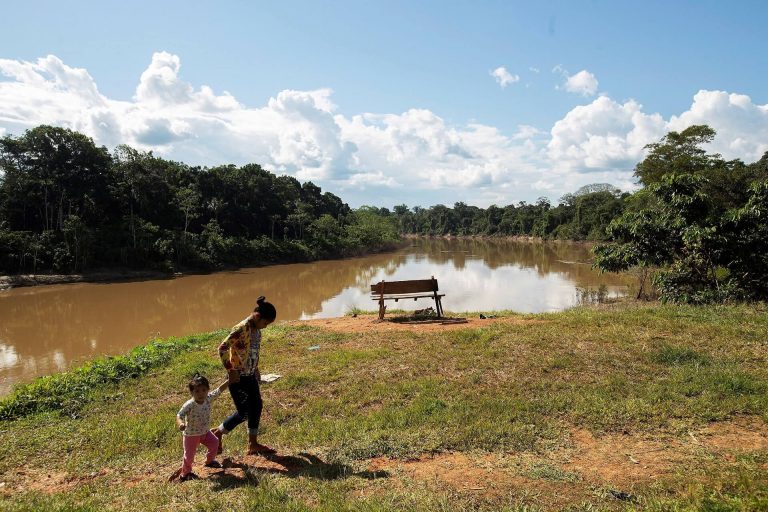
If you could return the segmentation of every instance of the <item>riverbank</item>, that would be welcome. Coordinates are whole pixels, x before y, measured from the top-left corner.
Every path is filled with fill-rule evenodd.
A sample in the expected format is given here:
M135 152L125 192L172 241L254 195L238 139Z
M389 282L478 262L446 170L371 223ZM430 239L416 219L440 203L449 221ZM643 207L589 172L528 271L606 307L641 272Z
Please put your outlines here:
M114 269L80 274L39 274L17 275L8 275L0 276L0 291L14 288L57 284L61 284L85 282L114 282L135 280L172 278L174 274L169 274L157 271L146 271L118 270Z
M424 327L377 321L372 315L279 323L264 330L262 371L284 376L263 388L265 404L261 441L275 446L281 455L270 459L244 455L245 435L243 427L224 438L223 471L195 466L202 480L180 484L165 481L181 458L180 438L172 418L187 396L185 381L197 371L217 382L223 375L214 353L223 331L184 338L185 348L133 376L93 383L88 398L73 409L44 408L0 423L0 507L4 510L248 510L627 510L764 510L768 502L768 319L764 305L690 307L629 302L548 314L522 315L505 312L465 314L471 324ZM215 422L231 411L231 401L226 396L214 403ZM58 393L56 385L37 393Z
M505 235L501 236L495 235L433 235L411 234L402 234L401 236L406 239L434 239L457 240L480 240L499 241L514 242L537 243L571 244L589 247L593 246L598 242L590 240L548 239L536 236L520 235Z
M391 244L377 250L353 252L342 258L334 258L299 261L291 259L266 263L256 263L247 267L226 266L209 271L192 268L170 273L150 270L134 270L118 268L96 270L80 274L46 274L0 275L0 291L16 288L49 285L75 283L108 283L130 281L168 279L189 275L200 275L226 271L235 271L240 269L276 265L356 258L367 255L372 255L394 251L402 247L402 244Z

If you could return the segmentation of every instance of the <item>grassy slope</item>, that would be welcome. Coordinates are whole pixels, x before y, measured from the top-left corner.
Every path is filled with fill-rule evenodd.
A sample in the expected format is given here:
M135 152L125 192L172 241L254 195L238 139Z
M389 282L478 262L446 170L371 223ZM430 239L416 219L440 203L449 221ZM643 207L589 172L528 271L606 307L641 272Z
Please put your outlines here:
M403 459L430 452L525 453L543 457L567 444L571 430L582 427L596 434L611 432L679 436L709 423L739 415L756 415L768 421L768 317L764 306L702 307L624 305L616 308L580 308L557 314L523 316L540 321L517 325L493 324L483 328L437 333L373 332L341 334L303 325L274 326L265 331L261 369L286 376L263 390L266 404L262 439L288 453L311 452L319 462L289 477L248 470L245 479L206 480L179 485L162 483L148 475L165 474L180 461L180 442L172 418L187 396L185 381L197 371L216 381L223 375L213 351L222 333L197 336L200 343L144 377L117 384L100 384L93 398L74 415L46 412L0 423L0 480L8 485L0 496L1 510L230 510L233 503L262 510L443 510L483 508L533 509L545 502L513 496L479 497L403 478L367 478L366 459L383 456ZM644 508L659 509L757 510L768 506L767 452L755 452L730 463L704 453L694 467L661 484L635 489ZM31 484L27 493L7 490L50 474L66 474L69 485L44 493ZM633 507L594 491L588 499L572 504L577 509ZM227 454L241 455L246 436L242 427L224 439ZM232 406L227 397L215 403L214 419L222 419ZM538 478L560 479L558 471L539 471ZM309 345L321 345L320 351L307 351Z

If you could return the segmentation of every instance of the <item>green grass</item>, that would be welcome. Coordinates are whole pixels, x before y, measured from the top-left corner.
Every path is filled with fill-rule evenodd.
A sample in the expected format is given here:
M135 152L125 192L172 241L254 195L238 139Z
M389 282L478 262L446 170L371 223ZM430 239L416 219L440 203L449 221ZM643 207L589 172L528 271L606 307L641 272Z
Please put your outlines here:
M60 411L65 414L76 415L81 407L92 400L102 386L115 384L142 376L152 369L167 363L174 355L200 347L212 336L208 335L206 340L195 337L189 337L182 339L154 340L143 346L136 347L126 355L99 358L71 371L38 378L33 383L17 387L11 395L0 402L0 420L12 419L36 412L49 411Z
M518 321L439 332L383 331L340 333L304 325L275 324L264 332L261 371L285 376L263 389L265 404L261 438L289 455L312 454L289 476L249 470L244 478L208 479L181 485L164 483L158 478L180 461L180 439L172 418L187 397L186 382L197 371L215 382L225 377L214 351L223 331L154 343L123 358L111 358L22 387L0 404L0 411L9 411L0 422L0 482L0 510L231 510L233 502L241 510L528 510L547 509L760 510L768 498L765 451L743 453L731 460L704 450L696 454L696 470L630 489L640 503L620 502L584 476L563 468L554 456L569 445L572 429L585 429L595 434L684 437L715 422L748 415L768 420L768 320L764 305L701 307L630 304L579 308L556 314L518 315L511 312L487 312ZM406 474L372 475L367 472L368 460L382 456L403 460L449 452L526 455L534 461L517 468L519 477L534 482L530 488L516 484L503 494L483 494L425 482ZM66 484L52 493L22 487L49 474L66 474ZM242 426L225 438L225 452L239 458L246 443ZM232 411L228 395L214 403L214 422ZM537 490L536 485L556 485L551 492Z

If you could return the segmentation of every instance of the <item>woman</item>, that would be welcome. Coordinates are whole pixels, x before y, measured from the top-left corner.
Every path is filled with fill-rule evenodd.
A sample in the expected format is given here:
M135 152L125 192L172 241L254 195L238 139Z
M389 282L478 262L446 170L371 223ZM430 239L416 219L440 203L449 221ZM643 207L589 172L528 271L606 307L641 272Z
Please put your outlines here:
M235 326L219 347L219 355L229 375L229 390L237 410L220 425L212 431L219 440L219 453L221 453L221 437L247 419L248 425L248 454L274 454L276 450L258 443L257 439L259 423L263 405L259 387L260 373L258 367L261 338L261 331L276 319L276 308L261 295L257 300L257 305L252 314Z

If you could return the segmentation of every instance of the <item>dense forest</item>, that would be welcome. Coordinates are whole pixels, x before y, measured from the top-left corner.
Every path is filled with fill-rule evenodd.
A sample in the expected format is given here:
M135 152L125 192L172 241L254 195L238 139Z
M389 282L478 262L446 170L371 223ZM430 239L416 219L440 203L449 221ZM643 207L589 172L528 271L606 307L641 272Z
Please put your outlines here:
M493 205L485 209L459 202L455 203L452 208L442 205L436 205L429 208L414 207L410 209L405 205L394 206L393 212L383 208L377 210L380 215L395 218L400 232L404 234L433 235L457 235L530 236L547 239L576 240L604 240L606 235L605 230L611 220L623 211L626 198L631 196L608 184L593 184L582 187L574 193L567 194L560 199L560 204L553 207L548 199L543 197L531 204L522 201L518 203L501 207Z
M714 139L715 131L700 124L668 135L647 147L648 155L634 170L642 188L631 195L608 184L591 184L561 198L554 207L548 199L482 208L459 202L450 207L441 204L427 208L398 205L391 209L366 206L353 210L336 195L288 176L276 176L255 164L200 168L168 160L123 145L110 152L85 135L63 128L43 126L0 139L0 273L79 272L100 267L150 268L170 271L182 268L209 269L348 256L391 248L402 235L528 236L548 239L597 241L595 266L604 271L640 270L642 295L646 281L652 281L665 299L688 302L768 298L768 154L750 164L708 153L701 147Z
M48 271L78 272L99 267L153 268L170 271L181 268L207 269L346 256L389 248L400 239L394 222L366 209L351 210L341 199L309 182L302 184L290 176L276 176L255 164L201 168L167 160L122 145L111 154L83 134L52 126L39 126L18 137L8 136L0 139L0 272L15 273Z

